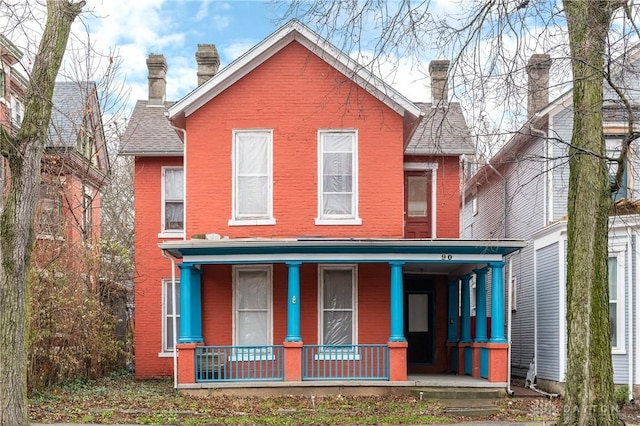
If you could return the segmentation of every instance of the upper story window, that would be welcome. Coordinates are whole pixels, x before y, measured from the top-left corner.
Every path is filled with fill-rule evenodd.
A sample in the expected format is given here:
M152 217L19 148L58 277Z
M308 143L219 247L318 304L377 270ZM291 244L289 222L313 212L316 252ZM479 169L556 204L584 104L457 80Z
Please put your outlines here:
M617 162L609 162L609 175L612 188L611 196L614 202L624 198L629 198L627 171L628 170L625 164L620 185L620 186L615 192L614 189L616 174L619 166ZM623 139L619 136L605 136L606 148L606 155L610 158L615 158L619 156L622 148Z
M273 217L273 176L272 157L273 135L272 130L233 131L233 191L232 218L228 225L271 225L276 223Z
M0 63L0 98L5 98L6 94L6 75L4 69L2 69L2 65Z
M37 214L38 232L38 236L42 238L58 238L62 237L63 212L62 209L62 189L59 184L42 182L40 186L39 201L39 210Z
M11 97L11 116L13 125L19 127L21 124L23 118L24 110L23 105L21 100L20 100L15 95Z
M89 243L92 241L93 214L93 210L92 206L93 202L93 198L91 194L86 191L83 196L83 236L85 241Z
M319 132L319 157L318 161L319 167L318 174L319 178L318 193L318 217L315 223L321 225L343 224L352 225L361 224L361 220L358 216L357 165L357 133L354 129L349 131L335 130L324 130Z
M162 234L184 234L184 171L183 167L162 167Z

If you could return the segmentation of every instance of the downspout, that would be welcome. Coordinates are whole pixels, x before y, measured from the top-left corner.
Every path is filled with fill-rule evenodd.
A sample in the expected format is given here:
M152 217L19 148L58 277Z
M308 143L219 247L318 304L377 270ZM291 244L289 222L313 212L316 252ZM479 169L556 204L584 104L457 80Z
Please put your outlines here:
M466 157L463 153L460 158L460 162L463 166L459 168L461 174L460 179L462 190L461 203L461 207L462 213L460 216L460 220L459 227L460 225L459 235L463 235L465 228L465 221L466 191L467 187L466 178L466 166L465 168L466 162Z
M512 343L511 339L512 329L512 300L511 296L512 292L512 286L513 282L512 278L513 274L513 264L512 259L510 257L507 277L508 279L507 292L508 290L507 296L508 300L507 307L507 316L508 320L507 325L507 339L508 343L507 362L507 394L513 396L514 392L511 388L510 381L511 383L511 351L512 351L511 347Z
M634 398L633 393L633 355L634 351L633 344L634 346L633 333L633 315L632 310L633 306L632 302L633 298L632 261L632 256L631 233L629 227L626 227L627 237L627 246L628 260L626 264L627 270L626 277L627 275L628 289L629 289L627 303L629 330L629 337L628 342L629 342L628 365L628 400L632 402Z
M177 353L177 325L175 311L176 313L176 294L175 287L176 289L175 259L173 256L167 255L166 251L162 249L162 256L167 259L171 261L171 267L172 279L171 292L173 311L172 319L173 341L173 367L174 385L174 389L177 389L178 385Z

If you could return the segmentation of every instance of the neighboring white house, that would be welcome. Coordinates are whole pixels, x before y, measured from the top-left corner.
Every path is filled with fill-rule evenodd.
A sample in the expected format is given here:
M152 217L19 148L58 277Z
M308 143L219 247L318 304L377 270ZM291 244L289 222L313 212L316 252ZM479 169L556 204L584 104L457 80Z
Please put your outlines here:
M529 81L528 121L516 132L500 151L465 182L462 227L462 238L522 239L528 242L527 247L509 257L505 271L505 287L511 300L512 375L525 377L531 361L535 358L536 375L540 386L560 391L567 369L566 354L565 283L567 194L569 181L568 148L571 139L573 122L572 91L567 92L552 102L548 103L548 89L550 58L546 55L533 55L527 66ZM610 284L610 308L612 323L612 350L615 384L635 388L636 396L640 391L640 351L636 342L640 324L640 272L639 268L640 220L640 210L633 201L639 199L640 153L634 144L630 152L621 188L611 195L627 207L610 218L609 248ZM627 113L614 91L605 84L603 112L607 148L612 157L619 148L628 128ZM640 83L637 72L640 65L640 48L636 47L614 61L615 77L633 105L636 119L640 110ZM616 164L610 166L611 176L615 174Z

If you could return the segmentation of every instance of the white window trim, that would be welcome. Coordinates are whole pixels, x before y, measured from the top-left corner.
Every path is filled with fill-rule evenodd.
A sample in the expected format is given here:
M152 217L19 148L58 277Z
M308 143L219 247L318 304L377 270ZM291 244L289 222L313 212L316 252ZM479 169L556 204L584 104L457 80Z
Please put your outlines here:
M478 214L478 196L477 192L474 192L472 195L471 203L472 207L472 215L475 216Z
M186 217L186 189L185 168L182 166L163 166L161 170L161 230L158 234L158 238L179 238L183 239L185 237ZM165 171L170 169L181 169L183 172L183 180L185 184L185 188L183 190L183 230L166 230L165 227Z
M323 287L324 289L323 274L323 270L352 270L352 345L358 345L358 293L357 289L358 285L358 271L357 264L318 264L318 341L319 345L323 345L324 337L323 322ZM325 354L319 353L315 355L316 360L358 360L359 358L357 351L341 355L335 354Z
M236 296L239 271L267 271L267 297L268 317L269 323L267 328L268 332L267 345L273 345L273 265L233 265L232 292L232 342L233 346L237 346L237 334L238 330L237 325L237 319ZM258 357L246 354L235 352L243 350L239 347L234 350L234 354L228 358L233 361L266 360L271 360L275 358L272 351Z
M409 162L403 164L404 171L431 171L431 238L437 238L437 175L437 171L439 167L438 163L434 162Z
M359 137L357 129L319 129L317 134L318 170L317 216L315 219L315 225L362 225L362 220L359 216L359 212L358 208L359 204L358 169L358 145ZM352 180L352 190L353 194L352 203L352 214L347 216L334 216L336 215L327 216L323 215L323 200L322 196L323 188L323 164L322 135L327 133L342 133L352 135L353 139L352 164Z
M232 131L232 215L228 222L228 226L245 226L268 225L275 225L276 223L273 212L273 180L274 176L273 163L273 142L274 140L273 129L251 129L235 130ZM269 176L268 183L268 217L256 218L237 218L237 196L236 192L237 188L236 163L236 135L242 133L269 133L268 160L268 172Z
M162 301L161 304L161 323L162 321L161 330L161 351L158 355L158 357L174 357L174 350L171 350L166 347L167 326L166 322L167 314L167 307L166 302L167 296L166 292L168 287L170 286L172 282L171 278L165 278L161 280L162 289L161 292ZM176 342L178 341L179 328L178 328L174 337ZM177 278L175 282L177 286L180 282ZM174 316L177 311L174 306ZM176 315L179 319L180 314Z
M624 248L609 250L608 258L612 257L616 258L617 272L616 270L617 284L617 289L616 312L617 316L616 321L616 334L618 338L617 346L611 348L611 354L626 354L626 348L625 317L626 306L625 302L626 282L625 253Z

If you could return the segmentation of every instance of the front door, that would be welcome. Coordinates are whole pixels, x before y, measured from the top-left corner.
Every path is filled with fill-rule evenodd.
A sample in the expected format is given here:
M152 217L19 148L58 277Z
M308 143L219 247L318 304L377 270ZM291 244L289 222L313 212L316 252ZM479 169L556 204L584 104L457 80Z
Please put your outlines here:
M413 365L426 365L433 364L434 360L434 339L435 333L433 321L434 315L434 293L432 284L428 282L412 281L406 281L405 304L405 336L408 342L407 355L408 364Z
M431 214L430 210L431 198L431 172L405 172L405 238L431 238Z

